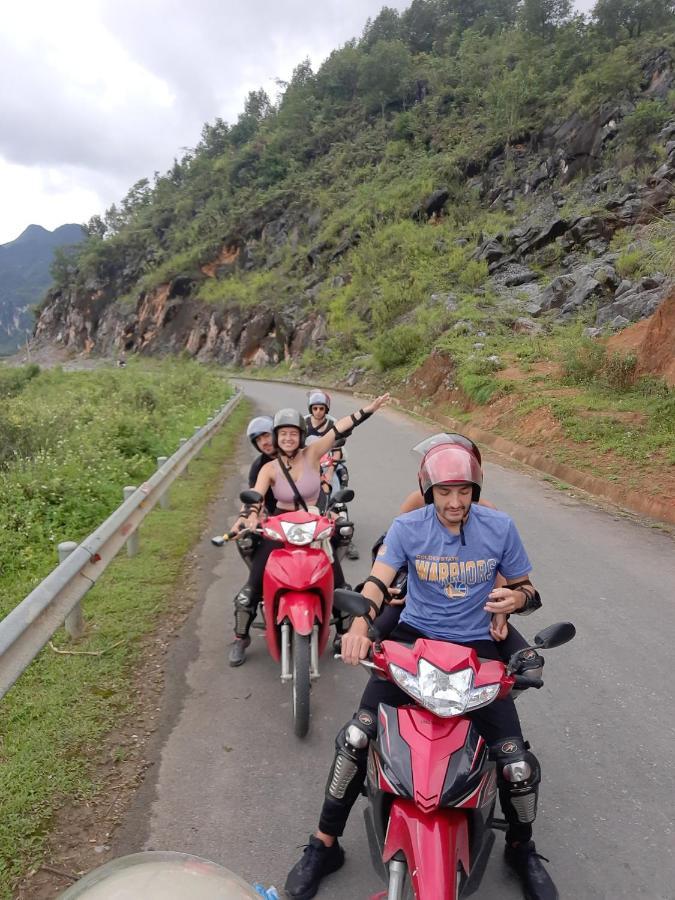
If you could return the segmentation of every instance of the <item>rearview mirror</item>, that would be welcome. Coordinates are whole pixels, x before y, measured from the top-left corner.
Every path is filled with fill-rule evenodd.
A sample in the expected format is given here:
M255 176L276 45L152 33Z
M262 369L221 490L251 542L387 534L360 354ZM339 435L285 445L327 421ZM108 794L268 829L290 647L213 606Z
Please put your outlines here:
M370 604L362 594L346 589L335 589L333 599L333 604L338 610L352 615L361 616L366 614L370 608Z
M246 490L241 492L239 496L240 500L243 504L250 505L254 505L261 502L263 499L262 495L256 491L252 490Z
M534 644L542 649L556 647L571 641L575 637L576 631L575 626L569 622L562 622L548 626L536 634L534 638Z
M354 490L349 488L337 490L331 497L331 505L339 503L347 503L352 501L355 495Z

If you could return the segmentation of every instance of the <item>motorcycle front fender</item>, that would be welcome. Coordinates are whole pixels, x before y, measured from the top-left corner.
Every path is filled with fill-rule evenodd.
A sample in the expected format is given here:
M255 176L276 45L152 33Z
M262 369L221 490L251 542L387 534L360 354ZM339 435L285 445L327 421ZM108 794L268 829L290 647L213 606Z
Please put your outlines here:
M397 798L392 804L383 852L383 862L388 863L397 852L405 854L416 897L420 900L457 900L459 883L458 873L470 874L470 863L467 813L456 810L439 808L430 813L424 813L416 807L413 801Z
M305 635L311 634L315 622L321 623L323 619L322 605L320 597L313 593L287 591L280 597L277 610L277 624L288 618L293 628L298 634Z

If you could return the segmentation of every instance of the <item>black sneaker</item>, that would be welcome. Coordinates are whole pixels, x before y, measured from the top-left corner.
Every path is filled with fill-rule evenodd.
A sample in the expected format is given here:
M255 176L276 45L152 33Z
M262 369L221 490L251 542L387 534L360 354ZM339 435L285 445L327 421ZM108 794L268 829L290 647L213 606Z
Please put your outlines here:
M347 551L346 555L349 560L357 560L361 557L358 550L353 542L350 542Z
M528 842L514 847L507 844L505 848L505 862L514 870L521 880L524 896L529 900L558 900L559 896L557 888L540 860L549 860L537 853L533 840Z
M285 883L285 890L293 900L309 900L315 896L318 890L321 879L342 867L344 863L344 852L337 840L332 846L328 847L317 837L311 836L301 858L290 871Z
M230 646L228 657L230 667L236 667L242 665L245 661L245 652L251 642L251 638L247 636L245 637L235 637L235 639Z

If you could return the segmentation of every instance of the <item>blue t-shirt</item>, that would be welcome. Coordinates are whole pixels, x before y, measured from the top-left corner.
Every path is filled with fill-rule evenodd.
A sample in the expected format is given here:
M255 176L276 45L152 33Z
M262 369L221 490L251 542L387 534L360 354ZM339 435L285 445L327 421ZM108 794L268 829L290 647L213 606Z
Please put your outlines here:
M464 529L465 544L438 521L433 503L397 517L392 524L376 559L396 569L408 563L408 587L406 603L400 621L430 637L464 643L477 640L491 640L489 629L491 614L483 610L498 571L507 579L517 579L530 573L531 565L515 525L511 518L503 512L473 504Z

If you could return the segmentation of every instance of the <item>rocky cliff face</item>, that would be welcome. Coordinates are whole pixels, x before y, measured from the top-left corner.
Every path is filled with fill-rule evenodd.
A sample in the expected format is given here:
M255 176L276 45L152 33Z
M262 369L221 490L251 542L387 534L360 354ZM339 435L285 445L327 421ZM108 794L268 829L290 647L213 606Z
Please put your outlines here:
M668 207L675 194L675 118L662 129L650 151L634 161L635 176L629 179L610 163L621 150L623 120L641 99L666 96L675 83L672 57L664 50L645 62L641 96L604 107L588 119L576 114L538 134L527 135L509 147L496 148L490 159L471 163L466 170L468 187L478 193L485 207L513 213L519 203L528 210L520 225L505 232L481 235L474 256L488 264L489 280L476 293L489 291L501 303L517 311L518 330L537 332L542 316L570 319L583 309L595 309L594 331L607 326L617 330L652 314L673 286L667 274L638 267L639 275L621 274L620 254L609 248L612 235L628 226L636 226L633 243L623 250L649 258L650 224L657 218L675 230L675 217ZM184 275L139 296L134 307L116 302L109 285L91 285L89 290L52 294L38 319L34 338L39 342L54 342L72 350L102 354L186 352L197 359L254 367L299 358L307 347L318 348L327 336L323 314L311 309L317 286L330 276L334 287L349 281L349 250L361 240L358 231L335 243L317 243L296 267L303 273L304 294L290 294L286 304L216 307L195 299L195 287L204 279L227 279L234 271L273 270L283 255L316 232L320 219L311 211L272 210L247 233L228 238L214 259L203 265L199 272ZM441 215L449 193L442 186L410 213L419 222ZM329 276L330 265L344 257L344 275ZM574 191L564 190L574 177Z

